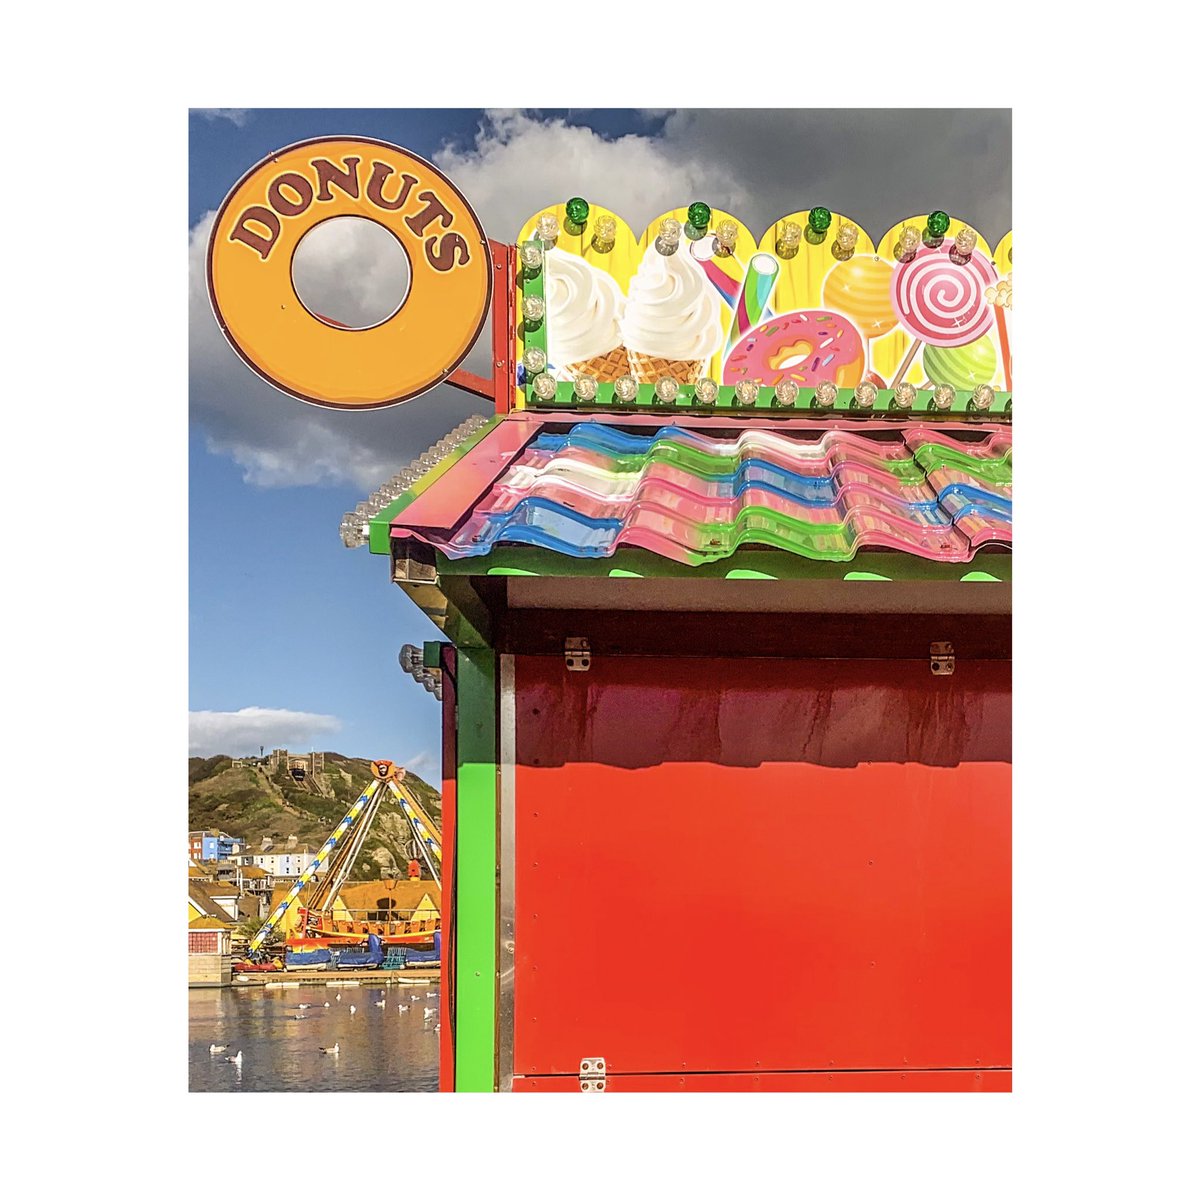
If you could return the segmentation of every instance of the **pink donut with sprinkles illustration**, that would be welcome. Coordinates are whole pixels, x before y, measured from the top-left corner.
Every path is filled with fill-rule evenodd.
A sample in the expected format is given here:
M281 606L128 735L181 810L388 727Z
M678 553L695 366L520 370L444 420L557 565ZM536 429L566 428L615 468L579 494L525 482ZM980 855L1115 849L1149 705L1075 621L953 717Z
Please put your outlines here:
M988 332L994 321L994 310L985 297L986 289L996 284L999 278L989 260L977 250L963 265L950 260L948 249L953 243L949 241L939 248L922 248L911 261L898 265L892 277L892 303L900 324L917 341L951 348L974 342Z
M803 387L812 387L827 379L840 387L854 387L861 381L864 364L863 341L856 327L842 314L820 310L807 310L770 318L749 331L734 347L723 362L723 382L728 386L749 378L771 388L788 379Z

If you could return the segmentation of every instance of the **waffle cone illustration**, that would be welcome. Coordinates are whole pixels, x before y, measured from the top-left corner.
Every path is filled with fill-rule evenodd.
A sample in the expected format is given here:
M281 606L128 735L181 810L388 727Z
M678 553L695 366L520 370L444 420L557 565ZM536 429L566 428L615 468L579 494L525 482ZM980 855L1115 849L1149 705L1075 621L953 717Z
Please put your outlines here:
M630 360L625 348L619 345L606 353L566 365L562 370L572 379L577 379L582 376L594 377L598 382L612 382L630 372Z
M682 384L695 384L702 376L706 360L689 360L671 359L629 351L628 356L633 374L639 383L654 383L664 378L671 378Z

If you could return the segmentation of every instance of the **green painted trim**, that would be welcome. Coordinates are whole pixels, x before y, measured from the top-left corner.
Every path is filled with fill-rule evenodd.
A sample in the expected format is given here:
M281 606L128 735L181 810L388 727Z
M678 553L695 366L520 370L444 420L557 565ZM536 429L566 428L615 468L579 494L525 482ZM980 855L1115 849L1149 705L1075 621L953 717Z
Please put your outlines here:
M455 889L455 977L456 985L455 1090L459 1092L491 1092L496 1090L497 1012L497 883L498 876L496 655L492 650L459 648L457 655L457 801Z
M785 551L739 550L723 559L694 567L668 560L643 549L623 548L609 558L576 558L535 547L497 546L487 556L451 560L438 551L437 568L440 576L529 575L564 577L738 578L839 580L954 581L978 582L985 576L996 582L1012 581L1012 555L1000 553L989 554L969 563L943 563L901 553L863 552L847 563L812 560Z
M583 413L601 411L651 411L667 416L676 411L715 412L733 412L741 415L828 418L831 414L865 418L872 417L952 419L977 418L982 422L1010 422L1012 414L1012 392L996 391L993 405L986 411L975 411L969 391L959 390L949 411L937 412L932 408L933 390L919 390L912 408L907 410L896 408L893 389L879 389L873 407L862 409L855 402L853 388L840 388L833 407L820 408L815 405L815 388L801 388L794 406L781 406L775 402L775 388L762 387L753 406L735 403L735 389L731 386L720 386L715 404L706 406L695 402L695 384L682 384L672 405L656 402L653 384L640 384L636 400L624 403L615 398L613 382L600 383L594 401L584 403L575 396L573 382L559 382L555 398L544 401L537 397L528 381L524 388L527 407L538 410L569 410ZM544 322L528 344L545 346L545 326Z
M486 425L452 452L438 462L407 491L380 511L369 523L369 549L372 554L390 554L390 526L393 519L460 460L499 424L501 417L493 417Z

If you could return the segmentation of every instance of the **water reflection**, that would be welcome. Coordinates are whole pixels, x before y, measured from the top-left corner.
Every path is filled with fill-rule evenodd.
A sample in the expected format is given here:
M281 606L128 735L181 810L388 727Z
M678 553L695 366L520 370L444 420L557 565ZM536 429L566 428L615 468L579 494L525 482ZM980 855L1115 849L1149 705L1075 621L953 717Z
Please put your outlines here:
M189 989L189 1089L193 1091L436 1091L438 1086L439 1014L424 1018L425 1008L439 1007L437 980L430 983L357 987L313 985L279 989L258 987ZM337 1043L339 1054L323 1054L320 1049ZM227 1061L241 1051L241 1064ZM213 1045L226 1048L213 1054Z

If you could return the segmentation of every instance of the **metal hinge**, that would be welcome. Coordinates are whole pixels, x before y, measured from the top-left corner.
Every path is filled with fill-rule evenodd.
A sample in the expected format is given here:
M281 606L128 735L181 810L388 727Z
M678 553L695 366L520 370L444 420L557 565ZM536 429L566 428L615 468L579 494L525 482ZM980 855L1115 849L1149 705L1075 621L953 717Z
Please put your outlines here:
M932 642L930 648L930 664L931 672L935 675L950 675L954 673L955 667L955 656L953 647L950 642Z
M566 665L568 671L587 671L590 667L590 646L587 638L566 638L564 645L564 654Z
M581 1059L579 1075L580 1088L581 1092L601 1092L606 1090L606 1066L605 1059L601 1057L593 1057Z

